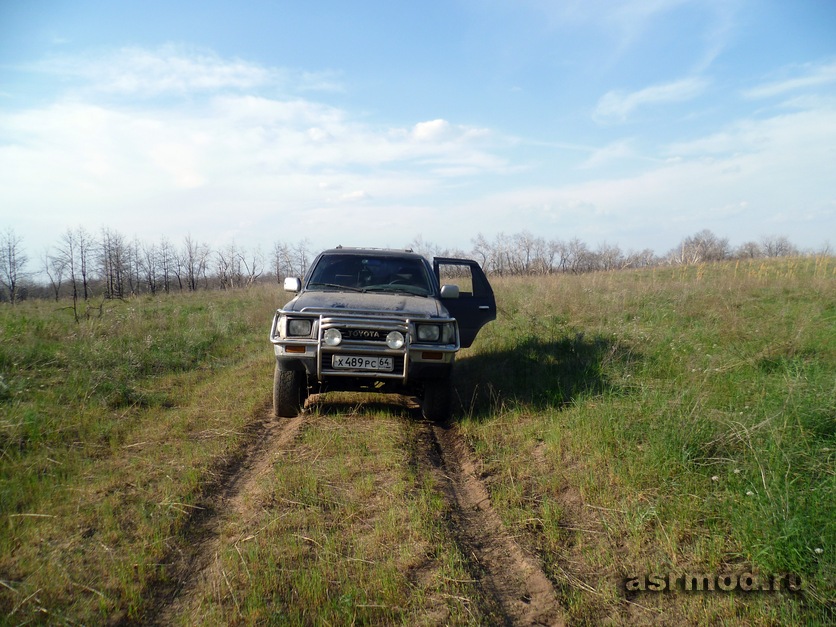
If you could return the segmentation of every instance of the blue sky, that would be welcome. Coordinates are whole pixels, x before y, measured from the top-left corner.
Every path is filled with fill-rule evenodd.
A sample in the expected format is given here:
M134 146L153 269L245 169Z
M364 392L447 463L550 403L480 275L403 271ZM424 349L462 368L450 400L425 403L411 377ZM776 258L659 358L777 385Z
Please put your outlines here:
M815 249L836 239L836 1L662 0L629 1L459 0L412 2L285 2L0 0L0 228L13 228L32 258L79 224L96 234L103 226L150 243L164 236L177 243L186 235L215 246L231 243L268 250L274 242L308 240L313 248L336 245L404 246L419 236L443 247L470 250L472 236L527 231L543 237L664 252L705 227L735 244L783 234L799 247Z

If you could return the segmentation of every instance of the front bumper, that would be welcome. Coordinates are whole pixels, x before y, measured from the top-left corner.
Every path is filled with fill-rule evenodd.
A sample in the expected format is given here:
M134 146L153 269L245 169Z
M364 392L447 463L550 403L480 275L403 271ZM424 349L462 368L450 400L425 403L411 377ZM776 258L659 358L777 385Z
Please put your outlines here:
M279 309L274 316L270 334L278 364L285 370L304 370L320 382L334 378L366 379L404 384L417 379L440 378L449 374L456 353L459 349L458 328L455 329L455 342L447 344L416 342L416 324L456 322L450 319L441 320L422 317L395 318L390 315L381 315L374 312L352 312L351 315L317 311L287 312ZM368 357L389 357L394 361L392 370L337 369L333 366L333 355ZM287 314L295 318L308 317L312 320L312 329L310 337L288 337L280 321ZM393 350L382 339L391 331L400 331L405 338L404 346ZM323 339L324 332L332 328L338 328L345 337L338 346L328 346ZM378 339L359 339L365 335Z

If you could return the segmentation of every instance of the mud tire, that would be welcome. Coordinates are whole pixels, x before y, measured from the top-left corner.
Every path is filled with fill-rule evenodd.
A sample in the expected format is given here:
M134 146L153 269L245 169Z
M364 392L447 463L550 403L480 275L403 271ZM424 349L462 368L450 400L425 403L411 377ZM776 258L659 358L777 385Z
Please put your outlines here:
M429 380L425 382L423 393L421 400L421 409L424 419L435 423L442 424L448 422L451 416L452 396L452 384L450 378Z
M273 402L273 410L275 418L291 418L296 416L301 412L306 396L306 377L304 371L282 370L276 365L274 373Z

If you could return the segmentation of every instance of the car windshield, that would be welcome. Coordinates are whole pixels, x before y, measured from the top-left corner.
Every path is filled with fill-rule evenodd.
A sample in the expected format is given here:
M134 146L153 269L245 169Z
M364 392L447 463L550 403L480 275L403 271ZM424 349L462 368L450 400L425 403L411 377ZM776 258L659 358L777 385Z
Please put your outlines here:
M313 271L307 286L308 290L324 290L372 292L398 292L424 296L432 294L432 288L424 265L419 259L390 256L383 256L347 254L329 254L322 256Z

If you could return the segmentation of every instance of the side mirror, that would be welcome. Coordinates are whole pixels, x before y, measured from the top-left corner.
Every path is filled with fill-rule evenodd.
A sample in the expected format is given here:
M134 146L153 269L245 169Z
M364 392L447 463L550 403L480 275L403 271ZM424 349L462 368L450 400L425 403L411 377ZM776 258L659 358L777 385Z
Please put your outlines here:
M443 285L440 292L441 298L446 299L455 299L459 298L459 287L456 285Z
M301 280L296 277L286 277L284 280L284 290L288 292L292 292L297 293L301 290Z

